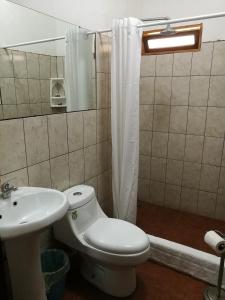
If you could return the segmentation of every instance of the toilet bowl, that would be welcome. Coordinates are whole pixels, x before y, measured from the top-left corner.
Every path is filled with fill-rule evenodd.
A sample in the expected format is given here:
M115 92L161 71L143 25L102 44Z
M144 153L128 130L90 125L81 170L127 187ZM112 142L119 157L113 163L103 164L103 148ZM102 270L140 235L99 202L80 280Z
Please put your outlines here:
M120 297L127 297L136 289L136 276L135 267L139 264L144 262L148 259L150 247L148 236L138 227L128 222L119 219L109 218L105 215L97 201L93 187L84 185L80 185L71 188L65 191L69 204L69 208L66 215L59 221L54 224L54 235L56 239L72 248L77 250L83 258L81 269L83 277L106 293L113 296Z

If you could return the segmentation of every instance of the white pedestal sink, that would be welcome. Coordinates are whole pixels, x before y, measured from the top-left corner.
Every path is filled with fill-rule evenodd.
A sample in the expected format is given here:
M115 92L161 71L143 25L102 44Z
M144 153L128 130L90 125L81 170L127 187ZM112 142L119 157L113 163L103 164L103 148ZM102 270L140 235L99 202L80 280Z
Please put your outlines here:
M41 270L40 251L39 237L40 231L50 225L64 216L68 208L67 200L64 194L55 190L41 188L23 187L12 193L10 199L4 200L0 198L0 237L5 243L6 252L9 268L13 296L13 300L46 300L44 281Z

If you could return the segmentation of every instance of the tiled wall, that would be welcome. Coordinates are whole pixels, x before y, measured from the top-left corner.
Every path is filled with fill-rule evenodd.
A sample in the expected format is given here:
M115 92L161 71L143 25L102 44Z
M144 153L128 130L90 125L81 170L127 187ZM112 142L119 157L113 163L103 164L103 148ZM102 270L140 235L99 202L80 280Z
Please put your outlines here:
M51 187L62 191L72 186L83 183L89 184L95 187L98 200L107 213L111 214L111 153L109 108L110 104L109 93L109 42L108 38L103 36L98 42L97 47L98 52L97 59L97 109L93 110L31 117L0 121L0 178L1 182L10 179L18 186L32 186Z
M139 184L139 199L178 209L225 220L225 153L224 144L225 122L225 41L204 43L200 52L153 56L142 56L140 92L140 161Z
M5 50L1 49L0 54L0 119L7 119L55 113L62 111L61 107L54 110L50 106L50 83L49 78L64 77L64 57L60 56L53 56L37 54L28 52Z
M3 182L9 179L15 184L19 186L30 186L51 187L62 191L72 186L85 182L89 182L95 186L105 187L109 176L108 141L108 111L100 110L90 110L92 111L76 112L45 116L31 117L20 119L0 121L0 158L1 181ZM99 201L104 202L104 197L101 197L101 187L99 190Z
M140 161L139 184L139 199L150 202L221 219L225 219L225 156L224 143L225 121L225 41L210 43L204 43L200 52L157 56L143 56L141 70L140 109ZM97 39L97 109L83 112L74 112L57 115L40 116L0 121L0 175L2 181L13 178L16 185L30 185L51 187L63 190L73 185L86 182L95 186L99 201L107 210L111 210L111 167L110 116L110 46L108 37L102 36Z

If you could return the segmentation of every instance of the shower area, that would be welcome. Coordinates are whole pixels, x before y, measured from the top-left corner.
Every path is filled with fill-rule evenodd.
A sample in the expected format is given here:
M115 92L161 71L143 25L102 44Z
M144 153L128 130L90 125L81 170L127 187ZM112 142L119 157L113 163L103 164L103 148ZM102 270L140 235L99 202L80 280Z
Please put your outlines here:
M201 51L194 53L179 53L157 56L148 56L142 57L142 61L140 85L140 155L139 188L139 199L159 205L218 219L224 219L224 130L225 126L224 103L225 98L224 79L225 44L223 40L217 42L208 42L202 43Z

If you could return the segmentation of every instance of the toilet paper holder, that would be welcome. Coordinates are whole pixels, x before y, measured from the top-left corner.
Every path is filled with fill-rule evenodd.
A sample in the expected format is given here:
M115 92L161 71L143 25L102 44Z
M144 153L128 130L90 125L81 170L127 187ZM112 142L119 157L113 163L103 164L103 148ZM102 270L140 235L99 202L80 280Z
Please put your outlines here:
M214 231L218 234L218 235L224 239L224 244L219 245L218 248L221 252L220 259L219 271L218 275L217 286L209 286L205 289L204 294L204 299L207 300L225 300L225 291L223 290L222 289L222 285L224 268L225 254L225 245L225 235L219 231L217 230Z

